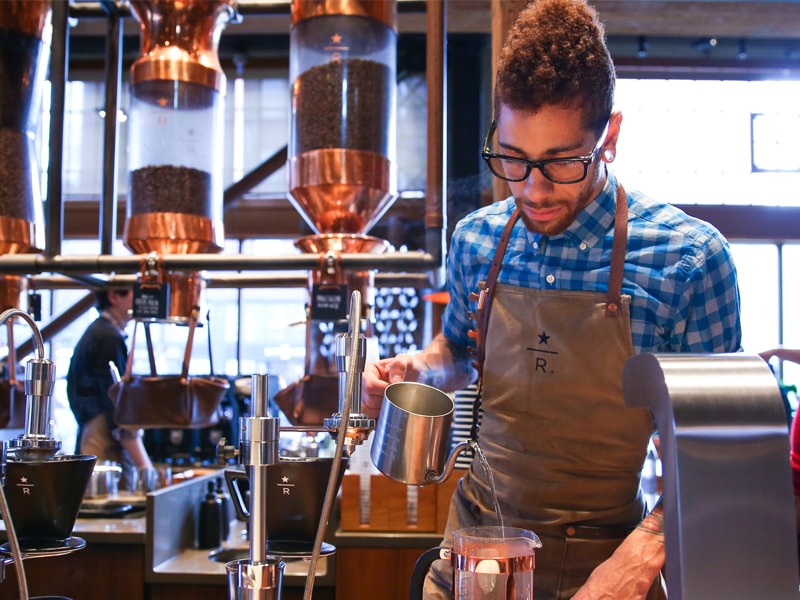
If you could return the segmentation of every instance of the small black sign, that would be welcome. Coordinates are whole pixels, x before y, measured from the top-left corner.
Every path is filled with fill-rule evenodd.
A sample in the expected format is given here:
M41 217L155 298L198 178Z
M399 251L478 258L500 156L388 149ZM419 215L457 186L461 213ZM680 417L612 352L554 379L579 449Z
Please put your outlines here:
M313 284L312 289L311 318L315 320L326 321L333 321L342 320L347 318L347 301L348 293L347 286L341 285L323 284Z
M169 303L169 285L147 286L137 284L134 286L133 309L133 315L135 319L142 320L150 319L159 320L164 320L167 318Z
M42 311L41 294L34 292L30 292L28 295L28 314L32 317L34 321L41 321L42 315Z

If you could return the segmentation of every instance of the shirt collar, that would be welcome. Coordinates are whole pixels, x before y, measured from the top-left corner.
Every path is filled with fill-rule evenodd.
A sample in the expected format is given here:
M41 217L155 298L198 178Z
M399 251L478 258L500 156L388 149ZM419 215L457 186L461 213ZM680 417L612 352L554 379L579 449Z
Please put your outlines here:
M114 317L114 315L108 310L101 311L101 316L110 322L120 333L123 337L127 337L125 328L127 324Z

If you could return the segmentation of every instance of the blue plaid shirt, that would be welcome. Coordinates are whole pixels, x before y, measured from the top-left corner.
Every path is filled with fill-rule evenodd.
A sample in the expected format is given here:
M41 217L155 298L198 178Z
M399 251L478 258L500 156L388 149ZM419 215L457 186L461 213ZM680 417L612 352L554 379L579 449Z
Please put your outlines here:
M657 202L636 191L626 190L629 204L629 223L623 287L623 293L631 296L631 328L635 352L719 353L740 351L741 342L737 278L728 243L714 227L690 216L670 205ZM608 285L613 235L616 179L611 174L598 198L584 209L564 233L552 236L530 233L520 219L514 226L498 281L505 284L540 289L584 290L606 293ZM447 338L461 346L475 346L466 333L476 325L466 314L476 309L476 303L469 301L469 293L478 290L478 283L487 279L491 262L503 230L514 209L514 199L507 199L477 210L459 222L454 232L448 256L447 284L450 300L443 314L443 331Z

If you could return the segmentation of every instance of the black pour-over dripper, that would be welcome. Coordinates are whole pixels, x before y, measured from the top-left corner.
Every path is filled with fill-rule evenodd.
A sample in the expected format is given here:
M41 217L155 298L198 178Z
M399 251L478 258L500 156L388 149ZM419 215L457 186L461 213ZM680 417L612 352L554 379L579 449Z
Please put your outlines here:
M7 461L4 490L21 549L25 553L55 551L75 545L70 540L82 499L92 473L97 458L93 455L55 456L49 459L33 461Z

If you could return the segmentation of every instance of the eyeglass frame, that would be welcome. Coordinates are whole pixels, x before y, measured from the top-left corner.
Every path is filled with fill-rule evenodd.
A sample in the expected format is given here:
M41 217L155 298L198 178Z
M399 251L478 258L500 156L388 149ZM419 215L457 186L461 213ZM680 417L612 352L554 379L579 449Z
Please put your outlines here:
M492 174L501 179L511 182L518 182L525 181L534 169L538 169L546 179L553 183L565 185L579 183L586 179L590 167L606 140L610 124L610 118L606 123L603 130L594 148L587 155L572 157L565 157L532 161L522 158L491 152L489 144L492 136L497 128L495 119L493 118L484 140L481 155L486 162ZM584 167L583 175L578 179L567 181L559 181L549 176L542 167L555 162L571 162L582 163ZM522 178L511 178L497 173L492 167L491 163L492 159L506 160L522 164L527 168Z

